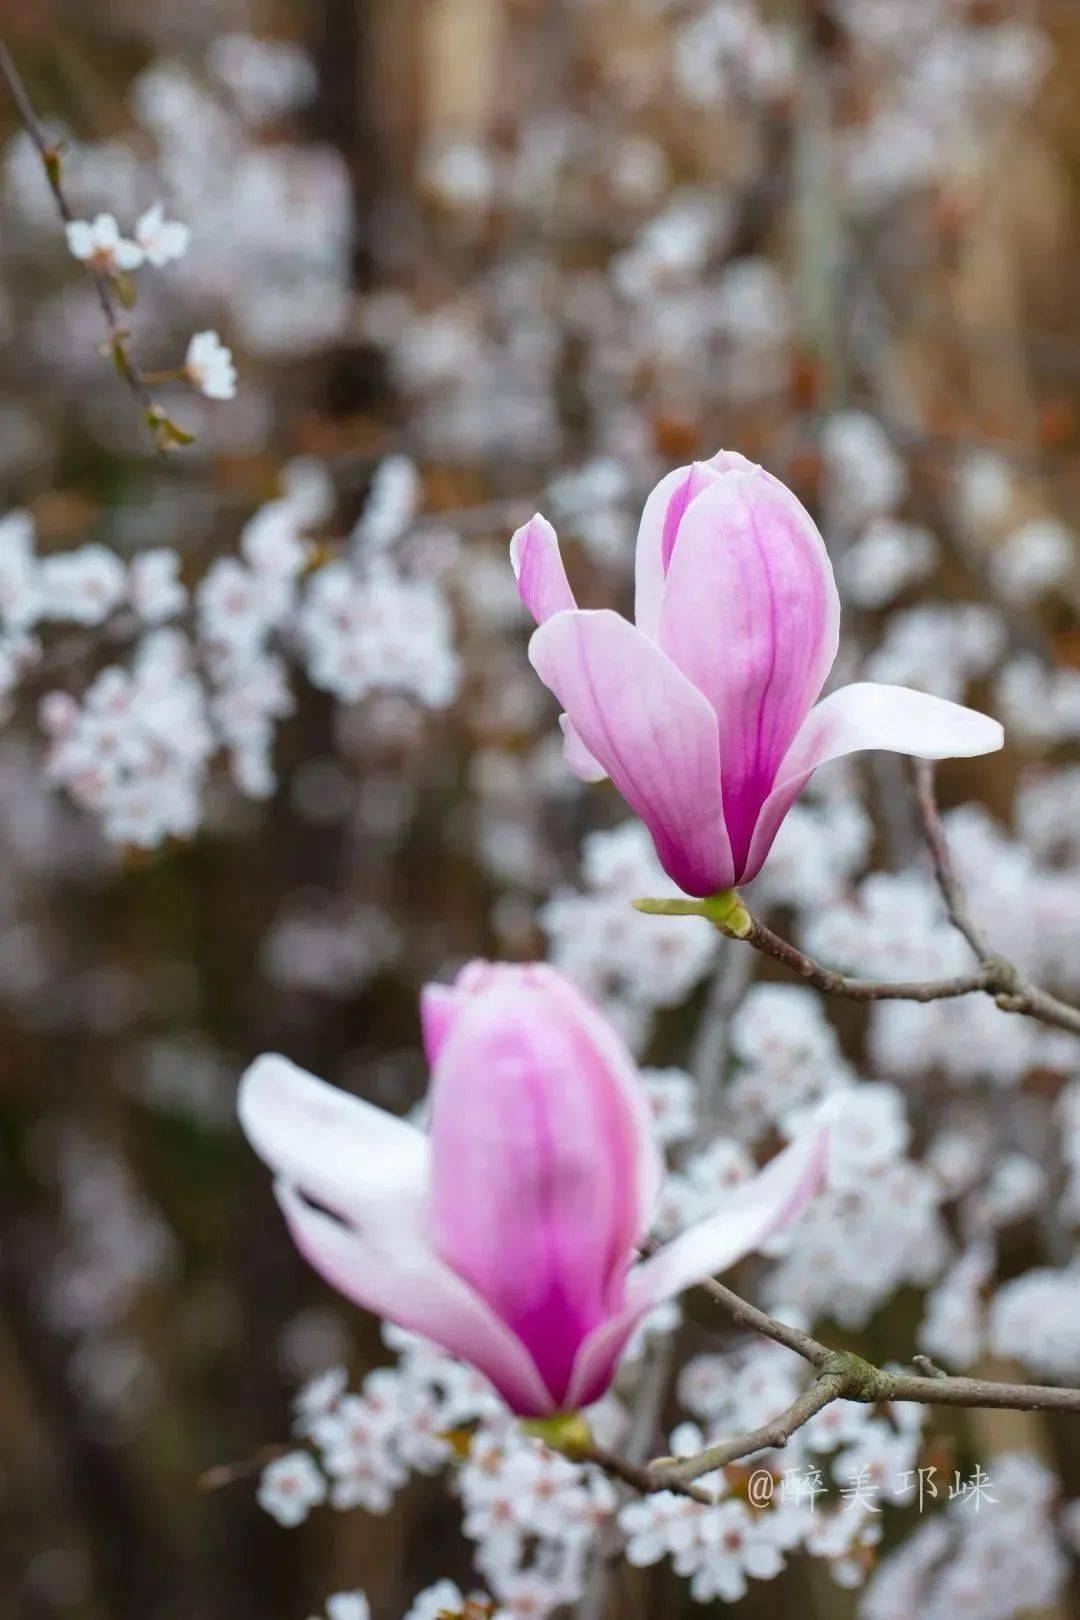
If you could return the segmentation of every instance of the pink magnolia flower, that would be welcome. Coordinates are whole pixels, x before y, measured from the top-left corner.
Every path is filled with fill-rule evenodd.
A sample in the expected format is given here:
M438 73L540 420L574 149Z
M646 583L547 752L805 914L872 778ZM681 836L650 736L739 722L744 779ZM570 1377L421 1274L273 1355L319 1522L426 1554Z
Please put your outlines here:
M655 1305L740 1258L796 1215L820 1184L826 1148L824 1130L810 1132L727 1196L721 1209L644 1262L636 1263L636 1245L648 1229L663 1172L639 1075L613 1029L574 987L551 967L473 963L452 987L428 986L421 1001L424 1041L432 1072L429 1133L313 1078L279 1055L261 1056L242 1078L238 1114L251 1143L277 1174L276 1192L298 1248L323 1277L351 1300L433 1341L483 1372L517 1414L542 1417L582 1407L603 1395L633 1328Z
M510 552L522 600L539 624L530 644L529 660L562 705L567 764L586 781L609 777L652 834L660 861L673 880L690 895L710 897L756 876L790 807L818 765L859 749L882 748L930 759L981 754L1001 747L1004 733L997 721L943 699L901 687L859 681L817 701L837 654L839 601L825 544L811 517L785 485L735 452L721 452L710 461L676 469L658 484L645 505L636 546L636 626L610 610L579 611L566 576L554 530L539 513L513 535Z

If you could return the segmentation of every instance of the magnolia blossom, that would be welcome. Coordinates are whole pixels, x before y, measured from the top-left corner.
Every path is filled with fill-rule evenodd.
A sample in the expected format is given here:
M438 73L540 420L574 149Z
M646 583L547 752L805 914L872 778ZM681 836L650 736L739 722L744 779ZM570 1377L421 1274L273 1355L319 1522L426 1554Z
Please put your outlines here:
M567 765L586 781L608 776L648 827L664 869L686 893L708 897L756 876L789 809L818 766L859 749L884 748L930 759L981 754L1001 747L1004 733L996 721L946 700L902 687L859 682L817 701L838 650L839 601L825 544L809 515L785 485L735 452L721 452L710 461L677 469L659 483L644 506L636 553L636 626L610 610L578 610L551 525L539 513L513 535L510 552L522 599L539 624L528 649L532 665L566 710L562 719Z
M185 254L190 243L191 229L184 223L165 220L163 204L156 202L140 217L135 226L135 240L147 263L156 268L161 268Z
M604 1394L633 1329L656 1305L740 1258L790 1221L818 1188L827 1147L823 1129L811 1130L760 1173L723 1197L714 1213L649 1259L635 1265L636 1246L651 1223L663 1171L640 1078L614 1030L570 983L551 967L473 963L452 987L428 986L421 1003L425 1047L432 1070L430 1134L313 1078L279 1055L261 1056L244 1075L239 1098L240 1121L255 1148L276 1172L278 1198L299 1249L321 1274L348 1298L431 1340L483 1372L517 1414L540 1417L583 1407Z
M78 220L69 222L66 227L69 249L75 258L87 263L101 274L109 276L136 269L143 263L144 255L143 248L137 243L122 237L117 221L111 214L100 214L91 222Z
M194 387L208 398L221 400L235 398L237 376L231 352L221 341L217 333L210 330L194 334L190 339L185 358L185 368L188 378Z

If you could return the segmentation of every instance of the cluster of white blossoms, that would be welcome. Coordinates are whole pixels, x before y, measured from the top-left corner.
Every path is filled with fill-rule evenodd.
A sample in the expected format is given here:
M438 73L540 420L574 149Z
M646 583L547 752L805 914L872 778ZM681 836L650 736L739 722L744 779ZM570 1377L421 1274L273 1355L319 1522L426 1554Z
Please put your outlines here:
M386 1325L385 1342L398 1353L398 1364L367 1374L359 1394L348 1393L345 1369L333 1368L310 1381L297 1397L293 1428L298 1444L263 1468L257 1493L259 1504L283 1526L294 1527L324 1502L342 1511L358 1507L375 1514L386 1513L411 1473L441 1473L455 1466L454 1487L461 1499L464 1533L476 1546L475 1560L503 1620L545 1615L582 1594L588 1556L598 1537L614 1520L619 1498L612 1484L594 1468L575 1465L522 1433L482 1377L416 1337ZM618 1401L610 1396L590 1414L597 1434L616 1433L622 1417ZM437 1599L444 1609L462 1601L461 1593L442 1583L419 1597L410 1614L421 1617ZM471 1428L465 1459L457 1462L453 1434Z
M787 476L804 450L820 450L822 524L852 616L846 654L867 630L858 674L986 699L1045 770L1016 791L1013 836L970 808L947 817L948 839L989 939L1063 993L1078 989L1071 946L1080 912L1077 768L1058 761L1080 737L1080 676L1051 666L1013 624L1071 597L1074 535L1046 513L1045 493L993 454L942 450L957 510L939 524L877 408L802 416L795 396L805 298L770 255L773 137L815 78L778 10L744 0L641 6L655 48L636 63L568 23L565 81L589 83L595 117L547 96L522 97L496 143L442 127L420 153L416 208L369 244L388 285L356 300L352 188L340 153L287 132L318 80L298 46L239 33L149 61L130 88L141 141L66 142L63 177L85 215L68 234L72 254L110 277L179 263L169 277L139 277L139 300L190 337L182 371L203 397L232 398L237 367L212 322L253 362L382 350L424 462L462 462L462 489L545 497L584 570L619 590L632 569L635 508L656 473L706 447L716 418L735 423L748 451ZM490 920L512 955L535 954L538 919L551 955L643 1050L663 1022L678 1065L645 1070L644 1085L670 1169L655 1221L662 1237L701 1217L828 1098L837 1109L828 1185L746 1285L787 1319L865 1329L900 1287L925 1289L917 1346L959 1371L993 1350L1041 1377L1079 1379L1080 1278L1058 1260L998 1283L998 1240L1036 1222L1069 1235L1080 1221L1080 1109L1076 1043L995 1008L987 997L841 1012L793 982L726 986L737 952L699 919L638 916L632 897L673 894L636 822L586 837L579 881L543 898L567 870L557 834L595 802L562 770L549 706L509 634L522 620L494 518L476 546L416 522L421 478L396 454L384 461L349 538L324 544L335 502L325 468L294 462L230 554L196 567L230 503L156 488L127 535L39 556L29 519L14 513L0 525L0 701L40 674L65 686L43 702L49 776L119 844L151 846L192 833L215 808L213 773L222 759L246 798L275 792L274 741L300 678L368 716L392 693L382 735L400 743L413 708L445 710L468 679L469 810L447 817L446 846L472 855L498 892ZM915 1504L925 1411L834 1403L759 1466L773 1481L767 1505L750 1510L738 1471L711 1508L663 1494L640 1500L519 1433L480 1378L427 1345L387 1329L396 1364L368 1374L356 1394L336 1368L301 1394L291 1449L263 1469L258 1500L285 1527L322 1505L386 1514L413 1473L450 1483L496 1620L535 1620L579 1599L602 1556L672 1565L699 1602L729 1601L808 1554L853 1588L873 1570L885 1506ZM846 115L830 121L839 209L857 222L867 275L925 246L927 186L947 180L977 199L981 128L1000 140L1007 113L1037 94L1049 51L1026 6L832 0L835 81ZM749 903L830 964L893 979L967 971L971 953L948 923L886 760L825 769L787 818ZM1050 1483L1029 1460L990 1463L994 1513L959 1499L882 1560L861 1602L864 1620L953 1615L999 1620L1056 1595L1062 1566ZM97 1408L134 1411L141 1374L123 1313L167 1269L168 1234L132 1187L78 1148L62 1155L71 1238L47 1302L80 1341L71 1377ZM803 1364L766 1343L679 1358L674 1309L640 1338L593 1427L622 1444L656 1345L671 1355L682 1423L653 1442L681 1454L774 1417L806 1384ZM347 1000L384 968L409 969L416 937L381 907L317 891L284 896L261 957L275 987ZM35 359L52 383L100 363L101 318L84 276L35 298ZM347 838L399 849L411 816L406 771L363 783L326 759L306 800L346 801ZM5 262L35 272L56 217L36 153L17 136L4 154ZM137 1096L220 1120L214 1066L179 1041L143 1053ZM208 414L199 439L244 454L280 442L271 369L249 364L235 410ZM5 912L0 985L50 973L14 908ZM39 419L5 403L0 466L34 463ZM446 1580L417 1595L404 1620L464 1612L468 1592ZM859 288L853 341L891 307L890 287ZM362 1592L329 1596L327 1620L371 1620ZM95 387L82 409L88 428L111 445L109 412ZM958 574L998 600L950 601ZM457 587L466 635L456 651L448 597ZM336 716L340 752L361 722L351 709ZM693 1038L689 1002L717 969ZM132 550L160 519L172 545Z
M846 1327L863 1327L874 1311L905 1283L925 1286L936 1277L949 1251L940 1216L942 1190L932 1173L907 1155L910 1135L902 1093L889 1082L861 1082L845 1090L831 1130L832 1152L825 1189L796 1227L771 1242L770 1251L783 1257L767 1281L767 1297L774 1302L794 1304L812 1318L829 1315Z
M444 708L455 695L460 671L449 609L436 581L411 572L390 556L385 504L375 510L388 539L369 557L364 550L370 523L365 514L337 560L309 571L315 552L308 536L330 514L333 496L326 471L317 463L303 461L286 468L283 495L258 509L242 532L239 556L218 557L204 573L191 599L181 579L181 555L167 547L137 551L128 564L99 542L39 558L29 517L11 512L0 525L0 695L11 701L24 677L52 654L42 643L58 623L106 630L136 643L129 665L111 664L93 678L80 701L61 689L47 694L41 705L41 724L50 741L47 774L100 819L107 840L153 848L169 837L189 837L204 818L204 791L214 759L223 752L240 793L260 800L277 787L271 756L278 722L293 711L289 659L342 703L355 704L376 690L398 692L425 708ZM412 517L410 509L397 513L402 528Z
M139 217L131 239L123 236L113 214L101 213L93 221L73 220L66 225L67 242L72 255L93 270L98 276L109 279L123 276L145 265L160 269L186 255L192 237L188 225L165 219L163 204L157 202ZM196 390L210 399L223 400L235 398L237 375L231 352L212 329L193 334L187 345L183 373Z
M988 1323L988 1346L993 1353L1019 1362L1038 1378L1072 1384L1080 1380L1080 1263L1059 1269L1037 1268L1001 1285L991 1304Z
M41 706L41 721L51 745L46 768L50 779L67 789L76 802L99 817L105 837L115 844L152 847L170 836L189 837L201 822L200 796L215 743L206 715L204 690L191 665L191 645L180 631L165 629L144 637L128 669L113 665L95 677L80 704L63 692L52 692Z
M1068 1576L1067 1539L1054 1519L1059 1481L1042 1463L1026 1453L1006 1453L993 1457L987 1464L985 1494L976 1512L970 1499L959 1495L947 1504L947 1510L923 1522L906 1541L885 1557L861 1600L859 1620L908 1620L914 1613L929 1620L952 1620L959 1611L972 1620L1011 1620L1019 1614L1056 1604Z
M633 821L610 832L595 832L586 838L582 851L583 892L557 891L541 910L538 918L548 940L549 959L591 995L634 1045L643 1045L656 1010L680 1004L707 973L716 955L716 936L710 925L695 918L643 916L633 911L629 902L636 897L678 894L658 864L646 829Z
M128 568L115 553L95 541L65 552L38 556L34 524L28 512L12 511L0 520L0 644L9 647L41 624L65 622L85 627L101 625L120 607L129 606L143 623L155 625L175 616L186 605L186 593L178 581L179 557L166 547L143 550Z
M838 1585L860 1586L871 1563L870 1551L880 1538L882 1506L911 1502L916 1494L924 1409L899 1404L877 1413L873 1407L844 1401L834 1403L797 1431L783 1451L761 1452L739 1467L752 1475L749 1492L733 1490L725 1474L706 1475L701 1482L717 1494L718 1506L712 1508L663 1492L623 1506L618 1519L628 1538L625 1556L634 1565L650 1565L669 1557L677 1574L689 1578L691 1596L699 1602L734 1602L745 1594L750 1581L773 1579L799 1550L825 1560ZM670 1434L672 1454L688 1455L715 1441L758 1427L795 1399L806 1380L805 1363L781 1348L765 1342L723 1353L694 1357L681 1371L678 1388L681 1402L694 1417Z
M314 355L344 338L353 309L352 271L353 211L347 168L335 148L289 134L289 122L315 91L315 64L298 45L238 32L211 39L201 66L197 49L153 57L127 88L132 134L87 141L51 121L47 133L57 141L59 173L73 217L65 227L70 254L113 285L119 303L141 305L131 338L123 338L131 362L158 375L150 392L168 417L181 380L211 401L235 398L237 374L232 352L218 334L224 329L243 352L248 409L214 415L189 400L185 417L200 444L258 449L265 445L268 427L266 380L247 360ZM35 280L33 336L38 357L55 376L85 375L101 365L101 313L93 287L72 277L56 292ZM16 133L4 150L5 260L29 281L47 238L61 229L39 151L25 132ZM110 446L131 441L131 400L124 407L96 391L79 405L88 431ZM1 456L29 459L21 430ZM16 403L17 425L32 435L33 413ZM185 327L190 336L179 367L172 344ZM0 325L11 317L0 290Z
M1073 667L1051 668L1046 661L1033 653L1017 652L1004 666L996 683L995 695L1000 715L1012 733L1029 744L1048 748L1063 743L1075 743L1080 737L1080 675Z
M1073 850L1039 847L1010 836L979 807L969 805L946 815L943 822L956 870L970 891L973 916L989 940L1007 942L1008 955L1023 970L1067 995L1078 987L1070 948L1080 910L1080 865ZM809 952L829 965L871 977L899 979L938 979L971 970L971 950L948 921L923 853L914 868L897 873L878 872L863 880L849 899L808 915L800 937ZM870 1049L880 1071L903 1077L939 1068L957 1082L991 1079L1013 1087L1040 1062L1076 1063L1076 1041L1026 1019L1005 1019L987 998L970 997L921 1005L897 1001L876 1003L870 1018Z
M89 265L101 275L111 276L137 269L146 264L159 269L183 257L191 241L191 232L186 224L165 219L163 203L157 202L139 217L131 239L123 237L114 215L100 213L93 221L75 220L66 225L68 247L75 258Z

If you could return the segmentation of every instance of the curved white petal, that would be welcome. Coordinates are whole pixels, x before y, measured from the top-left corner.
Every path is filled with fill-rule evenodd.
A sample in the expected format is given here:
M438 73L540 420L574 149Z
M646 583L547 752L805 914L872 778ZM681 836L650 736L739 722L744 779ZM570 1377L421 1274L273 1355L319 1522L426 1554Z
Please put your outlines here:
M279 1180L275 1189L297 1248L328 1283L353 1302L423 1336L483 1372L515 1411L524 1415L541 1416L551 1413L554 1404L522 1342L497 1318L471 1288L435 1255L422 1233L416 1232L408 1242L382 1222L354 1231L304 1202L294 1188Z
M930 760L976 756L1001 749L1005 735L1000 723L988 716L945 699L910 688L862 681L836 690L812 709L784 758L772 790L761 809L741 881L748 881L760 870L787 811L814 772L822 764L859 750L880 749Z
M578 1351L570 1393L571 1405L585 1405L605 1390L618 1358L638 1323L658 1304L694 1284L729 1267L797 1216L822 1184L827 1160L828 1131L822 1128L809 1132L772 1160L763 1171L728 1195L717 1213L694 1226L628 1275L625 1310L597 1327Z
M312 1076L279 1054L264 1054L242 1076L238 1099L239 1120L252 1146L279 1176L303 1189L310 1197L354 1221L380 1216L393 1225L407 1216L415 1224L428 1182L429 1149L426 1137L410 1124Z
M775 1157L762 1171L727 1194L721 1207L711 1216L690 1228L633 1271L628 1284L628 1301L645 1311L705 1278L725 1270L795 1218L822 1185L827 1163L828 1129L812 1129Z

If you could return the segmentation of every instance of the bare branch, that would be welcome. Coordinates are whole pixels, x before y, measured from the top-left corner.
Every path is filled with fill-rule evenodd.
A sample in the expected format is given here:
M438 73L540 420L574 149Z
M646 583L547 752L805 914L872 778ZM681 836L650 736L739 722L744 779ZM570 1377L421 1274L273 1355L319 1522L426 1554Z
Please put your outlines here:
M991 996L1000 1010L1024 1016L1080 1036L1080 1011L1027 980L1011 961L998 955L987 955L970 974L927 981L883 981L854 979L820 964L753 917L746 931L738 935L754 948L782 963L823 993L865 1003L892 1000L903 1000L926 1003L981 992Z
M843 1394L843 1378L841 1373L824 1372L782 1413L758 1429L710 1447L687 1459L659 1459L650 1466L650 1475L669 1489L688 1484L705 1475L760 1450L783 1449L792 1435L822 1409Z
M993 951L973 922L968 912L963 888L953 869L936 799L933 762L918 760L913 762L917 801L925 839L931 855L936 879L950 922L963 935L977 958L982 962L993 957Z
M925 832L949 920L963 934L979 961L971 972L947 978L918 981L867 980L847 976L820 963L752 916L734 888L704 899L676 898L634 899L634 908L650 915L691 915L704 917L726 936L744 941L759 952L781 963L822 993L864 1003L898 1000L926 1003L978 993L990 995L1001 1010L1016 1013L1080 1036L1080 1010L1062 1001L1025 978L1013 962L989 949L967 912L962 888L953 872L934 796L931 768L922 767L918 779L919 800Z
M987 965L983 964L969 974L934 980L916 981L884 981L853 978L822 965L755 918L751 918L749 929L741 937L756 950L780 962L823 993L865 1003L887 1000L905 1000L925 1003L964 996L981 991L994 994L994 988ZM1077 1029L1080 1033L1080 1013L1076 1013Z
M899 1401L951 1407L1059 1412L1080 1415L1080 1388L1008 1383L947 1375L925 1357L916 1357L917 1374L883 1369L850 1352L833 1350L808 1334L774 1318L713 1279L705 1279L699 1286L721 1305L736 1325L750 1328L806 1359L817 1371L816 1379L787 1409L762 1427L719 1443L687 1459L658 1458L645 1470L653 1488L684 1489L697 1479L757 1451L783 1448L798 1429L834 1400L842 1398L867 1404ZM653 1252L660 1246L650 1242L648 1249ZM641 1489L638 1479L626 1480Z
M703 1505L715 1506L716 1496L691 1481L667 1480L659 1472L654 1474L650 1467L638 1465L601 1447L593 1447L587 1450L573 1452L573 1461L591 1464L642 1494L653 1494L668 1490L684 1495Z

